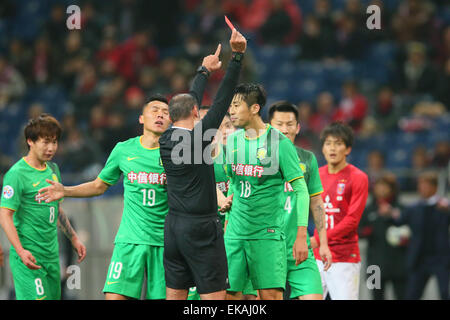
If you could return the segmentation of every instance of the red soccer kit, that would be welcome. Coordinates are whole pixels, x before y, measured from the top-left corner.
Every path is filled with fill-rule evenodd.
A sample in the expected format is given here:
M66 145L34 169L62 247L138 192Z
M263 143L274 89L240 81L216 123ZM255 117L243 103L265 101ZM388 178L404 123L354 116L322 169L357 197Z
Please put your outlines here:
M368 193L368 177L364 172L349 163L347 166L337 173L333 174L328 173L328 164L319 168L319 172L324 191L322 194L326 216L326 224L328 243L330 250L332 254L333 262L348 262L355 263L360 262L360 254L359 250L357 229L367 201ZM314 250L315 259L321 260L319 253L319 247ZM315 239L320 243L318 233L316 228L314 235Z

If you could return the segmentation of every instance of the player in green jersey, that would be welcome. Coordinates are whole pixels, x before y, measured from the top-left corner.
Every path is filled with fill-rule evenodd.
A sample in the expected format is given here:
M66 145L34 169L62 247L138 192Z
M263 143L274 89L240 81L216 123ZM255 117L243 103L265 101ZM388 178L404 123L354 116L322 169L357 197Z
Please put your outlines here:
M170 123L168 107L168 101L162 96L156 95L145 105L139 118L139 123L143 125L143 135L117 144L111 153L103 169L95 180L77 186L67 187L57 183L52 183L53 186L40 190L42 199L51 200L63 197L89 197L101 195L112 185L118 182L119 178L123 173L124 197L124 209L120 226L115 241L115 245L103 291L107 300L140 299L145 273L147 277L147 299L165 299L166 295L165 275L163 265L164 227L165 217L168 211L166 184L166 175L161 161L159 149L159 139L161 135L168 127ZM217 55L209 55L203 59L203 66L210 72L217 70L220 66ZM200 98L203 94L206 78L199 78L200 88L194 87L195 94Z
M61 296L59 253L57 234L57 226L61 229L71 242L77 252L80 262L85 258L86 248L81 242L60 205L59 201L44 202L36 198L39 188L49 184L48 181L62 181L58 167L55 163L50 162L57 150L61 129L60 125L56 119L49 115L43 114L38 117L29 121L25 129L25 137L29 150L28 154L12 166L4 176L0 210L0 223L12 245L10 252L10 264L17 300L59 300Z
M324 207L321 195L323 190L318 170L317 160L312 152L296 147L296 149L307 186L310 198L310 206L314 221L320 237L320 254L327 270L331 265L332 259L331 253L328 246L325 225ZM290 298L297 298L303 300L322 300L323 291L322 287L320 274L314 257L313 250L310 248L307 260L296 267L291 255L288 255L287 260L288 269L287 280L290 286L291 290ZM293 142L300 129L300 125L298 121L298 112L296 107L287 101L280 101L273 104L269 109L269 121L272 126L280 131ZM286 237L286 243L288 252L290 251L295 240L296 232L296 224L297 214L295 206L296 197L290 184L286 183L284 189L284 202L285 217L284 230ZM308 247L311 246L309 235L307 238Z
M281 200L285 181L291 182L293 189L297 196L298 215L296 240L293 246L292 255L298 265L308 257L307 236L307 226L309 207L309 197L297 154L291 141L277 130L262 121L260 112L266 101L266 94L261 85L241 84L235 88L235 94L230 107L230 117L233 125L242 128L228 137L226 149L227 159L227 173L230 177L231 184L230 191L233 195L232 211L229 215L225 235L225 243L228 261L230 287L227 293L227 299L240 299L249 278L254 289L258 289L260 299L282 299L286 281L286 252L285 237L282 226L284 214Z
M140 299L145 272L148 280L146 299L165 299L164 269L162 264L164 220L168 210L165 177L159 154L159 136L169 127L168 104L166 98L160 95L154 95L143 108L142 113L139 118L139 123L143 125L143 135L116 144L99 175L95 180L75 186L66 187L59 183L50 182L52 186L39 190L42 200L49 201L63 197L74 197L78 198L102 195L111 186L117 183L123 173L124 199L124 207L121 222L115 240L115 244L103 291L107 300Z

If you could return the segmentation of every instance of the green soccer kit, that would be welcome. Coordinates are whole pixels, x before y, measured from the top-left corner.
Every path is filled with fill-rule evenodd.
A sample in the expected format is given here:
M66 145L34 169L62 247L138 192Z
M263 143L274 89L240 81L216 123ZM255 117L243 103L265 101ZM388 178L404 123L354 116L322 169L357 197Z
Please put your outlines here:
M57 232L57 223L59 207L59 201L47 202L35 200L39 189L50 185L45 179L61 182L61 177L58 167L55 163L47 162L44 169L33 168L23 157L11 167L4 176L1 202L0 206L14 211L13 219L21 244L25 250L30 251L36 260L36 264L42 267L37 270L31 270L23 264L15 249L11 245L10 256L10 263L17 299L57 300L61 297L60 278L59 251Z
M219 143L218 154L213 158L214 162L214 167L216 186L226 197L228 191L229 185L229 178L226 172L226 160L225 151L223 145ZM223 227L225 220L225 213L218 212L219 217Z
M293 256L293 245L296 239L297 229L297 225L296 196L290 184L285 181L283 197L285 214L284 231L286 237L287 259L287 279L291 289L291 293L290 298L294 298L305 295L312 294L322 294L323 291L321 283L320 273L319 273L312 249L309 249L308 259L296 266ZM312 152L296 147L296 149L299 159L300 166L304 174L305 181L307 185L310 197L321 194L323 190L318 170L317 160ZM307 243L310 247L310 238L308 234L307 239Z
M230 291L243 291L249 277L254 289L284 288L286 280L286 250L285 237L283 229L284 217L282 198L284 181L290 182L303 177L303 173L299 165L299 160L292 142L277 130L268 125L263 133L255 139L250 139L245 136L245 130L239 130L232 134L228 139L226 150L227 160L227 173L230 177L233 190L229 191L234 194L233 200L232 211L229 215L225 238L225 244L227 253L229 272Z
M136 137L117 144L111 153L104 167L98 177L109 185L116 184L123 173L124 199L124 207L121 222L115 240L115 246L103 292L109 292L119 294L136 299L140 298L144 275L147 270L148 279L147 294L147 299L165 299L165 286L163 262L164 228L165 217L168 211L168 205L166 187L166 177L160 156L159 148L145 148L141 142L142 137Z

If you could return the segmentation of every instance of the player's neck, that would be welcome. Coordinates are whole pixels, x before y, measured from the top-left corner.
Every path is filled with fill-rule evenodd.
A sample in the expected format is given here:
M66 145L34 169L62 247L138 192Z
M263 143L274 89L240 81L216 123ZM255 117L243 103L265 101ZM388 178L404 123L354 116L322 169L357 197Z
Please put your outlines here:
M140 139L141 143L144 148L149 148L147 149L155 148L159 147L159 136L151 132L144 132Z
M41 170L46 168L46 161L42 161L40 160L30 151L24 158L27 163L31 166L36 169Z
M346 160L344 160L336 164L332 164L328 163L328 173L331 174L335 174L339 172L344 169L347 166L348 162L347 164Z
M183 119L172 123L174 127L178 127L185 128L191 130L194 128L194 119L192 118L186 118L188 119Z
M255 118L251 120L247 126L245 126L245 134L247 138L252 139L256 138L263 134L265 131L267 126L266 123L264 123L260 117L255 117Z

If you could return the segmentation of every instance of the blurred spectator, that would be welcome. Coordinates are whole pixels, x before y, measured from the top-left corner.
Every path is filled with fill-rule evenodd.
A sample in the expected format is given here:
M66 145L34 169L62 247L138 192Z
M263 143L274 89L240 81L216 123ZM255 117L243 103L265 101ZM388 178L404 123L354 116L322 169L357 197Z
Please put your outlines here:
M335 29L335 25L333 15L331 8L330 0L315 0L314 15L318 20L320 25L320 29L323 34L326 38L330 38L334 37Z
M392 27L395 32L397 40L401 43L405 43L411 41L426 41L430 39L432 28L432 18L434 9L429 0L403 0L398 7L396 12L392 20Z
M374 115L378 125L381 130L386 131L390 131L396 129L401 115L401 106L399 103L398 99L395 98L392 88L388 86L384 86L379 89L374 110Z
M441 36L437 45L436 52L437 50L436 57L436 61L439 65L443 66L447 63L450 58L450 25L449 25L442 30L442 36Z
M415 147L412 154L411 161L410 172L405 184L404 189L406 191L415 191L417 184L417 177L425 171L429 167L430 163L430 158L427 150L424 146L420 145Z
M58 64L60 63L58 56L52 52L50 44L48 38L44 37L40 37L35 41L33 55L31 61L31 77L32 83L39 84L47 84L52 81L56 80Z
M69 31L66 36L63 54L62 71L62 77L63 83L68 90L72 89L74 85L75 79L77 75L82 69L88 57L89 50L82 46L82 37L80 31Z
M407 60L403 63L399 65L399 68L396 73L397 79L396 88L402 93L413 95L422 94L430 94L435 91L436 83L437 73L433 66L427 61L426 47L423 43L413 42L407 45Z
M28 81L29 74L28 72L32 55L31 50L25 46L23 42L19 39L15 38L10 41L9 47L9 51L8 60L11 65Z
M406 255L406 250L410 232L409 228L405 225L397 227L394 224L392 218L399 215L404 210L398 201L398 187L394 175L387 175L378 178L375 183L373 189L371 202L365 210L359 225L359 237L368 239L367 265L375 265L379 267L381 271L380 288L376 288L372 290L374 300L384 300L386 284L390 282L393 287L396 300L404 300L407 278L405 261Z
M10 102L17 99L21 97L25 92L26 87L25 82L22 76L12 65L8 64L6 57L0 54L0 111Z
M425 287L430 277L434 275L437 277L440 295L441 299L445 300L449 299L450 255L450 218L449 203L448 199L441 197L437 192L438 176L436 172L427 171L421 174L418 179L417 190L421 198L420 201L402 212L396 219L396 224L407 224L411 229L411 237L407 257L408 279L408 283L406 295L406 299L416 300L420 299L423 293Z
M259 33L262 39L265 44L272 44L277 45L282 44L284 39L289 35L292 29L293 25L288 14L283 5L283 0L271 0L271 8L270 13L266 19L263 25L259 28Z
M346 13L337 23L337 30L336 34L337 48L337 54L341 59L352 60L356 60L362 58L366 45L359 26L354 18Z
M142 107L145 103L145 99L144 92L138 86L134 86L127 89L125 93L125 105L126 109L125 113L126 115L125 120L125 124L129 132L130 136L136 136L142 134L142 125L140 125L138 121L140 113L142 115Z
M327 92L323 92L318 95L316 105L316 112L311 116L309 124L311 129L316 135L320 135L320 134L325 127L332 122L332 118L334 111L335 113L334 99L331 93Z
M385 156L381 151L377 150L372 150L367 156L367 172L369 180L369 189L372 190L375 183L377 181L383 177L387 175L387 170L385 166Z
M439 76L436 87L436 99L444 104L446 111L449 112L450 110L450 57L446 62Z
M339 104L338 108L333 116L333 121L342 121L347 123L357 132L361 129L363 121L367 114L368 108L368 103L366 98L361 94L359 92L357 88L356 83L352 81L348 81L342 85L342 99Z
M450 145L449 141L447 141L443 140L436 143L433 152L431 159L431 163L433 167L438 168L447 168L449 164L450 158Z
M346 0L344 12L344 15L353 20L357 26L364 26L366 21L365 9L364 11L360 0Z
M310 15L306 17L305 22L303 28L303 32L299 39L300 50L299 59L304 60L320 60L318 59L333 57L335 54L334 48L336 44L334 37L332 37L330 33L324 33L321 29L321 25L318 19L314 15Z
M140 30L129 39L117 47L112 58L115 64L117 72L125 78L129 82L133 84L137 82L139 70L144 66L153 65L157 62L158 56L158 50L151 42L151 36L149 30Z
M67 18L64 5L60 3L57 3L52 6L49 18L48 19L43 28L46 34L51 41L57 47L62 47L68 32L68 29L64 26L66 26L66 20Z
M300 132L296 137L294 143L296 145L311 151L318 150L318 140L316 135L312 131L309 125L311 121L310 121L313 109L312 110L312 105L308 102L300 102L298 105L298 115L299 119L298 119L300 126Z

